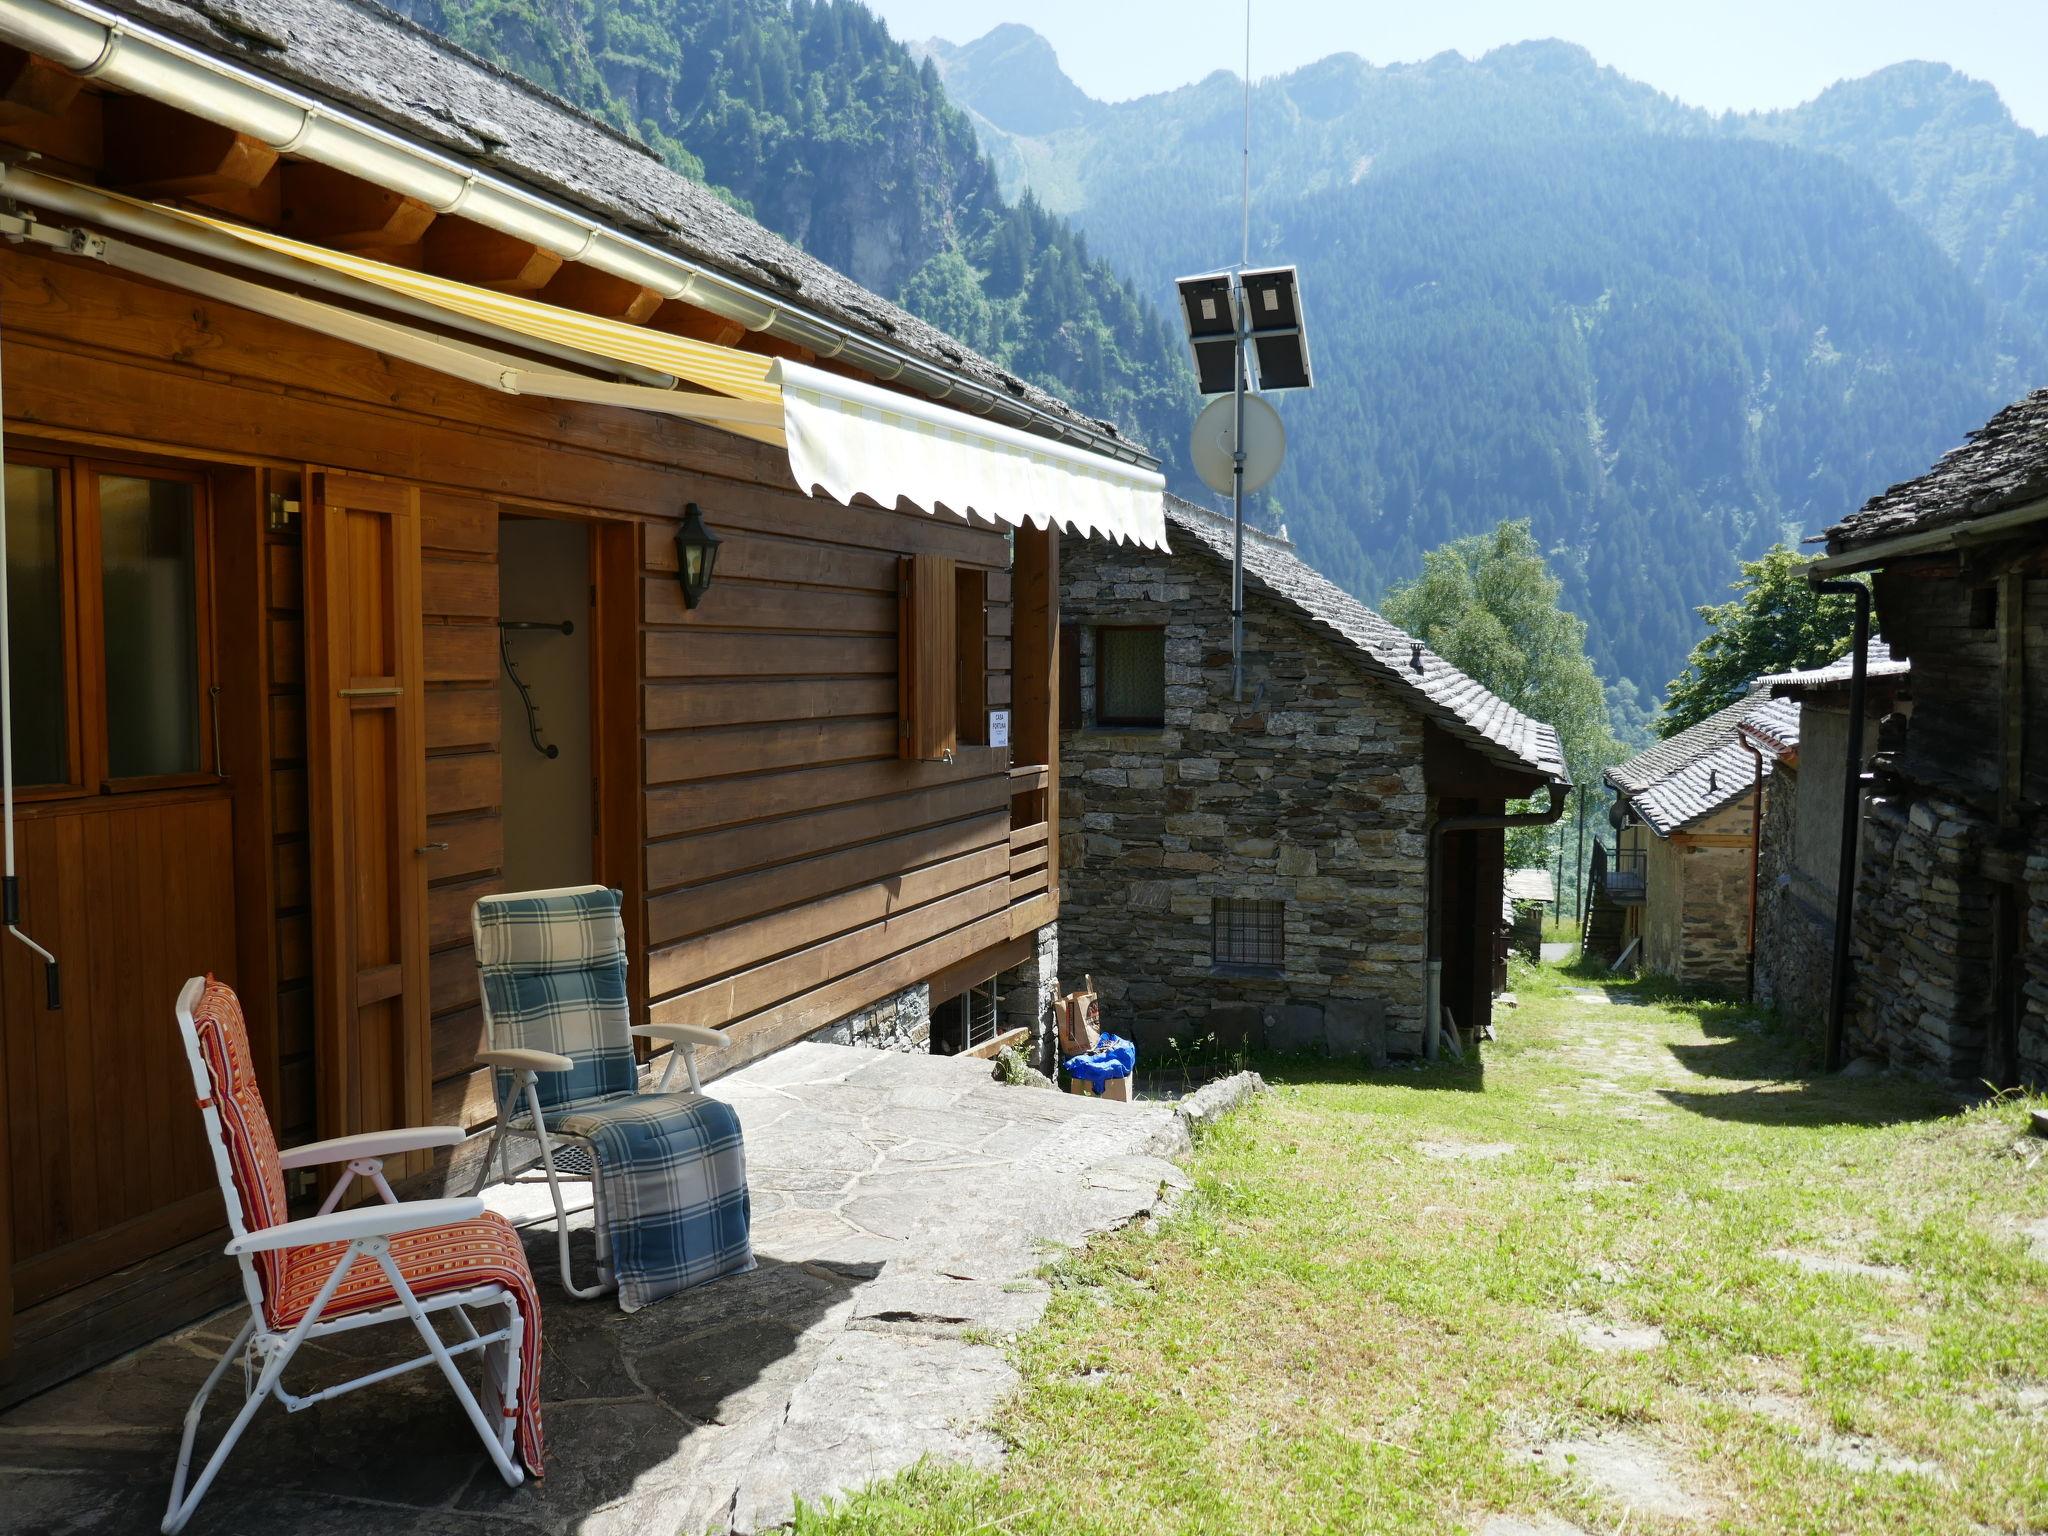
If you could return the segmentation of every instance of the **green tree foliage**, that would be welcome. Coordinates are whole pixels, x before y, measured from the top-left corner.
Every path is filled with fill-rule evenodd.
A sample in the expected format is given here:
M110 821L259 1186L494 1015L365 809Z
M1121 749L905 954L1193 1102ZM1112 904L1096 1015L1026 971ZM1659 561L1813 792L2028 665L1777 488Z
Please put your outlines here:
M1812 590L1807 573L1814 560L1778 544L1757 560L1742 562L1735 600L1697 610L1708 631L1693 649L1685 672L1671 682L1657 728L1666 738L1736 702L1757 676L1824 665L1842 655L1853 641L1855 600L1847 595L1822 595Z
M1423 555L1420 576L1391 590L1383 606L1384 615L1520 711L1556 727L1575 782L1596 782L1601 769L1619 759L1619 749L1611 731L1603 685L1586 652L1586 624L1562 605L1562 585L1552 573L1526 519L1500 523L1491 533L1462 537Z
M402 12L605 120L822 260L947 330L1015 373L1130 433L1177 469L1184 457L1191 396L1177 336L1126 280L1095 256L1075 228L1030 199L1007 202L966 115L949 101L931 59L918 60L857 0L392 0Z

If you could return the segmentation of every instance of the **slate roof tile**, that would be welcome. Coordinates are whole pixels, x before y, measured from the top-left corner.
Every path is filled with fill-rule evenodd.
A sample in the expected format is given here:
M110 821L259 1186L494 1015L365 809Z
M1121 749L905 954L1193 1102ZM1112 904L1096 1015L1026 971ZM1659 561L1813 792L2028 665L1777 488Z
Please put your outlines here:
M1555 729L1520 712L1303 562L1286 542L1248 530L1244 546L1247 587L1261 587L1346 643L1367 663L1373 674L1395 685L1425 717L1493 761L1517 771L1535 773L1559 783L1568 782L1569 774ZM1227 563L1233 558L1231 521L1169 494L1164 503L1168 523L1203 551Z
M2048 389L2044 387L2004 408L1923 474L1890 487L1824 533L1830 554L1839 554L1878 541L1934 530L2048 497Z

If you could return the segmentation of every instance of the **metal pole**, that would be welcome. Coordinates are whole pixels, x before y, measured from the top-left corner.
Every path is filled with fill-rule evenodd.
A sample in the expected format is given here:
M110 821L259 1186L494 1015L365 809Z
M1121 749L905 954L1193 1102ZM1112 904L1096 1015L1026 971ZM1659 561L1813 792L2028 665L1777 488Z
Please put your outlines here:
M1247 370L1245 349L1249 310L1242 298L1241 277L1249 262L1250 145L1251 122L1251 0L1246 0L1243 126L1241 259L1238 272L1233 275L1231 296L1236 336L1233 449L1232 676L1234 702L1242 702L1244 695L1243 634L1244 595L1244 481L1246 458L1244 441Z
M1583 927L1585 904L1585 794L1583 786L1575 787L1575 794L1578 802L1577 813L1577 849L1575 859L1574 900L1575 911Z

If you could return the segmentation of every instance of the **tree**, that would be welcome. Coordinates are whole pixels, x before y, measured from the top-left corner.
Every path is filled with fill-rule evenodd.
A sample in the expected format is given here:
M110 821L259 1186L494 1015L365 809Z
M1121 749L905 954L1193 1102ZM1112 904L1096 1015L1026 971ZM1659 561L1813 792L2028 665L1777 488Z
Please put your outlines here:
M1602 684L1586 651L1586 623L1561 605L1561 591L1525 519L1500 523L1492 533L1462 537L1422 556L1422 575L1390 592L1382 610L1388 618L1517 709L1556 728L1575 782L1596 783L1601 769L1619 759Z
M1759 675L1825 665L1845 653L1853 639L1855 603L1852 597L1816 594L1806 577L1813 560L1780 543L1754 561L1741 562L1735 601L1696 609L1709 628L1692 650L1686 671L1671 683L1657 729L1667 738L1737 701Z
M1388 618L1520 711L1555 727L1579 795L1597 795L1601 770L1623 755L1610 727L1605 692L1586 650L1586 623L1561 605L1562 584L1551 572L1526 519L1502 522L1493 532L1456 539L1422 556L1423 573L1413 582L1394 588L1382 608ZM1519 829L1509 834L1507 856L1510 867L1551 866L1571 817L1554 827ZM1579 881L1575 870L1566 882L1574 908Z

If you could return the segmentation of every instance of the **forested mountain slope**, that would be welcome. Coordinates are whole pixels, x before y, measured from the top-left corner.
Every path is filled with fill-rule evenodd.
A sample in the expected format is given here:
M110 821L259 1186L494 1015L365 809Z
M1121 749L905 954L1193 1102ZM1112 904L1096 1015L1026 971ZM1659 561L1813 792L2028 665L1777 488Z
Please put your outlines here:
M913 57L862 4L839 0L390 0L401 13L647 142L679 170L708 181L778 233L1084 410L1115 423L1176 468L1184 458L1188 392L1177 335L1065 220L1047 214L1030 198L1008 203L965 115L950 103L932 64Z
M1422 550L1524 515L1561 568L1602 672L1656 694L1680 669L1698 626L1692 608L1724 597L1738 559L1811 531L1884 485L1919 469L2043 373L2044 353L2027 309L2030 248L2005 234L2030 203L1993 175L1951 184L1954 167L2020 162L2040 140L1971 112L1917 106L1880 134L1870 100L1918 77L1857 82L1774 120L1709 117L1615 73L1570 44L1536 43L1382 69L1340 54L1257 87L1252 258L1302 264L1319 387L1286 400L1291 460L1267 500L1315 563L1370 599L1416 571ZM928 46L1007 178L1084 227L1097 249L1167 303L1174 275L1223 265L1236 256L1241 82L1226 74L1135 102L1076 102L1047 44L1015 26L963 47ZM1919 82L1944 102L1962 76ZM1051 124L1035 121L1043 102L1062 103ZM1888 172L1875 183L1852 159Z

